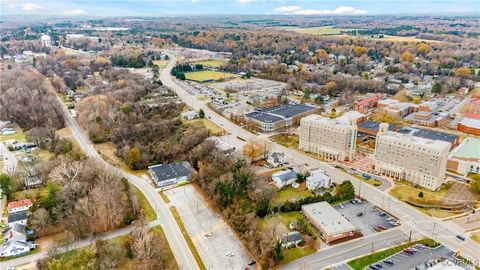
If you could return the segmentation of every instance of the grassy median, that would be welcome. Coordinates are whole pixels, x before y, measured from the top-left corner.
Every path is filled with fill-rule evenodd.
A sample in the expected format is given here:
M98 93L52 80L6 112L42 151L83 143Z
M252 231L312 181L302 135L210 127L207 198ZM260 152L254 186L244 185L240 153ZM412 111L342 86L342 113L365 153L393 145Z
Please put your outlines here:
M131 186L137 198L144 215L146 220L148 221L152 221L157 219L157 216L154 210L144 195L139 189L132 185Z
M179 214L177 210L174 206L171 206L170 209L187 243L198 265L201 270L206 270L206 268L199 254L190 237L187 232Z

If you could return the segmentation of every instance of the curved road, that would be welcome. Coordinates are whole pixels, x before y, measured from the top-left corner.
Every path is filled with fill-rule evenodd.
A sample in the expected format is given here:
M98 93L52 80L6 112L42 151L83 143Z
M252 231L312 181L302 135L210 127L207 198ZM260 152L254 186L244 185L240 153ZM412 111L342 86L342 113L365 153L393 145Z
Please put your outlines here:
M141 178L137 176L128 173L110 164L103 160L87 137L58 96L58 101L62 106L65 120L80 146L87 156L94 159L105 166L109 170L114 171L126 178L132 184L141 191L154 209L157 215L158 219L149 225L161 224L168 242L171 248L180 269L195 270L199 268L181 231L168 206L151 185ZM0 269L35 261L47 255L47 250L42 250L41 252L27 256L13 259L0 263ZM128 227L106 233L106 239L112 238L129 232L132 228ZM87 239L74 244L72 249L87 245L91 243L91 239Z
M480 245L467 238L464 242L456 239L456 235L461 234L464 230L460 227L451 221L444 221L428 216L405 203L397 200L389 195L374 187L364 183L358 179L333 167L326 163L306 155L295 149L287 148L269 140L271 151L276 151L283 152L293 159L292 163L303 164L307 164L312 167L324 169L335 181L340 182L346 180L350 180L356 187L357 194L367 199L371 202L388 210L394 215L401 219L402 223L406 225L401 227L407 234L412 230L429 237L433 238L452 250L455 251L459 250L461 255L472 260L480 260ZM176 84L170 75L170 71L176 63L176 57L170 53L170 61L166 68L161 71L161 81L167 86L173 89L180 98L188 105L196 111L202 109L208 118L228 131L230 134L223 137L223 139L240 150L245 141L252 138L267 137L264 135L257 135L250 132L231 122L227 119L212 110L207 106L206 101L201 101ZM243 140L238 139L240 136Z

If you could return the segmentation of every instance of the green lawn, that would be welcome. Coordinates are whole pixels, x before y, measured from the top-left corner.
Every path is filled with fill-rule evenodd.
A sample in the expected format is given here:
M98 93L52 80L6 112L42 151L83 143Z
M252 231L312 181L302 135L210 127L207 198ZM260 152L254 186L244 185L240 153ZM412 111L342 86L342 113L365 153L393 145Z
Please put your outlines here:
M271 202L272 206L276 206L290 199L294 199L297 198L299 199L314 195L314 193L306 188L306 184L302 183L299 188L294 188L291 186L286 187L279 190L277 194L273 197Z
M141 208L146 219L146 220L151 221L156 220L157 218L157 216L154 210L144 195L139 189L132 185L131 184L131 188L133 188L135 194L139 202Z
M299 136L295 134L293 134L287 137L285 135L281 134L277 134L270 137L271 140L283 146L290 148L298 148L299 142Z
M208 59L210 60L205 60L197 61L190 64L196 65L197 64L201 64L205 67L218 67L227 62L226 60L216 59Z
M170 209L186 241L198 265L201 270L205 270L207 269L204 264L199 254L190 237L187 232L179 214L177 210L174 206L171 206Z
M204 118L202 119L198 118L200 119L188 120L186 120L185 123L190 123L190 124L203 126L209 130L214 135L223 135L225 132L225 130L213 122L208 119Z
M352 269L357 270L362 270L372 264L391 256L401 251L406 248L416 244L421 243L427 246L434 247L438 246L438 243L431 239L425 239L413 242L404 244L388 249L381 251L359 258L352 260L347 263Z
M215 81L234 77L238 77L238 75L230 73L221 72L206 70L201 71L189 72L185 73L185 76L188 81L189 80L201 82L211 81Z
M153 62L153 64L154 64L158 66L158 67L162 69L166 67L168 64L169 60L156 60L151 62Z
M15 126L15 132L14 134L4 135L0 135L0 141L5 142L5 141L14 140L18 142L25 142L26 140L26 136L23 131L22 129L17 126Z
M283 258L281 262L282 264L286 264L290 262L300 258L316 252L317 250L314 246L304 246L287 249L284 249L283 254Z

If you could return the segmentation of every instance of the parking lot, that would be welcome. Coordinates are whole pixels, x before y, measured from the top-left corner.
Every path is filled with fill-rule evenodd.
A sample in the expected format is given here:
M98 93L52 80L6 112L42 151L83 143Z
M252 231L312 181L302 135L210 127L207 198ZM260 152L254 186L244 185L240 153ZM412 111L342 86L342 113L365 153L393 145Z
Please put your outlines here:
M346 202L340 205L336 205L335 209L339 212L346 218L366 236L374 233L394 227L397 227L392 224L397 221L387 213L379 208L372 204L367 201L363 201L362 203L355 202L355 203L350 202ZM361 201L358 198L357 201Z
M387 264L382 261L377 263L383 266L381 268L390 269L409 269L424 270L429 268L431 263L435 260L442 258L446 258L456 262L456 260L453 256L454 252L444 246L440 246L436 248L430 248L420 245L412 247L417 251L411 255L406 253L402 251L386 259L392 261L394 265Z
M189 235L207 269L244 269L250 259L246 251L234 234L224 221L221 216L211 210L202 197L198 195L192 185L185 185L187 186L178 187L164 192L178 211Z

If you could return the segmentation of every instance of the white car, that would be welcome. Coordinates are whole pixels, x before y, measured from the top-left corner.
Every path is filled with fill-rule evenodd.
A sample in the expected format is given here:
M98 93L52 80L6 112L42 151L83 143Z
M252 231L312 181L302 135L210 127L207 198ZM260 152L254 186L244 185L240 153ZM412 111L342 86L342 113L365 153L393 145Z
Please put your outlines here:
M233 257L234 255L234 253L232 252L226 252L226 256L229 257Z

